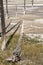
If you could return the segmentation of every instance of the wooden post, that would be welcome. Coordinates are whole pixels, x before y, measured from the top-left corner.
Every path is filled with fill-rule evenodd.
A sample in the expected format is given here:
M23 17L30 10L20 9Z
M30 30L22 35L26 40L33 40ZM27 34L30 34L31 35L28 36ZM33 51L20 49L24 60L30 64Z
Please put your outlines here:
M24 0L24 12L26 9L26 0Z
M8 0L6 0L6 13L8 18L9 18L8 7Z
M16 20L17 18L17 3L16 5Z
M33 0L32 1L32 7L33 5Z
M8 15L8 0L6 0L6 12Z
M0 4L1 12L1 22L2 34L2 45L1 49L4 50L5 48L5 23L4 12L3 4L3 0L0 0Z

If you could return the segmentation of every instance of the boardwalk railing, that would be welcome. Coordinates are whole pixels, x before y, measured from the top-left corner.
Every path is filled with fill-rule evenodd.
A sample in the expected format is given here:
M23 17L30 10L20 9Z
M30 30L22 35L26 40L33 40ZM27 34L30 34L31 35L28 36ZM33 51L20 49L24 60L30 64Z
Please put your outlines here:
M22 54L21 49L21 45L23 40L24 28L24 23L22 21L21 27L20 36L18 41L18 45L17 46L15 50L14 48L14 50L11 57L6 59L6 61L10 62L8 61L12 62L15 62L16 60L16 62L21 60L21 52Z
M21 11L22 13L22 9L23 11L25 7L25 10L30 7L43 7L43 0L19 0L21 1L17 0L16 1L14 0L9 1L11 0L7 0L7 4L5 0L2 1L4 1L3 4L4 2L4 7L5 13L6 15L6 7L8 9L7 12L10 14L8 15L13 16L14 13L14 16L16 11L19 12ZM12 15L10 15L11 14L12 12ZM8 6L6 6L6 5L7 5Z
M15 29L13 33L5 44L2 44L1 50L2 49L3 50L7 47L10 42L10 41L15 33L17 32L19 27L20 27L21 22L20 22L15 25L5 33L7 34L9 32L15 27Z

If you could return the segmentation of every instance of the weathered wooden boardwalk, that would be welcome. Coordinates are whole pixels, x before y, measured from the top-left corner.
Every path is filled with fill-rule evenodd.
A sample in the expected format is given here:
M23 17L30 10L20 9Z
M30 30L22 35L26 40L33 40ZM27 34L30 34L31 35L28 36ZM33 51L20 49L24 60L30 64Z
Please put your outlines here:
M36 0L34 0L34 2L32 7L32 0L26 0L26 5L25 5L26 7L25 7L25 12L26 13L24 17L24 31L25 33L43 33L43 23L42 22L43 21L43 0L38 0L36 1ZM17 22L19 19L22 19L23 16L24 14L24 0L23 1L22 0L19 1L19 0L16 1L16 0L8 0L8 12L10 19L5 18L6 19L5 22L7 22L6 27L10 20L12 20L12 22L10 23L10 25L8 29L11 27L15 24L15 22ZM5 11L5 17L6 17L6 3L5 0L4 0L4 11ZM16 16L17 13L17 19L16 18L15 16ZM15 19L14 18L15 18ZM16 20L15 20L16 19ZM18 20L17 19L18 19Z

